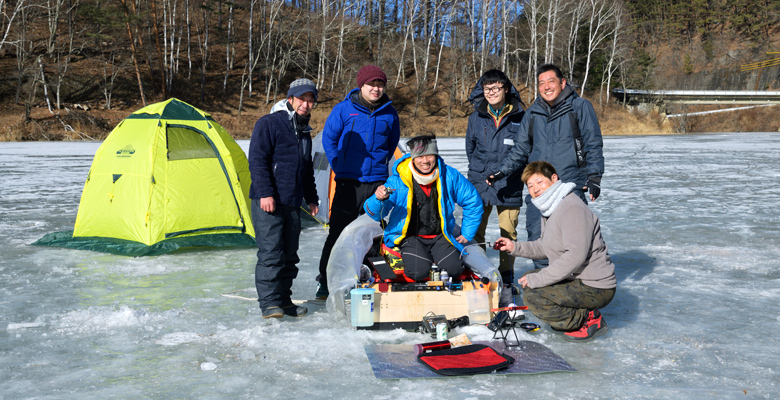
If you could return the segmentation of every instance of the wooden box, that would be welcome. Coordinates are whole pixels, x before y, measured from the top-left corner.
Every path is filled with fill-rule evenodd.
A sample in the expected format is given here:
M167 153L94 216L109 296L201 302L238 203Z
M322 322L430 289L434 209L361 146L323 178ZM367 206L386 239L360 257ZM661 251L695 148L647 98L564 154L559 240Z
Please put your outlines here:
M374 326L360 329L372 329L376 330L401 328L409 330L418 330L421 324L422 318L427 314L444 315L448 320L469 315L467 293L474 290L470 282L463 282L463 290L448 291L440 286L430 290L394 291L392 285L388 285L386 292L379 291L382 284L374 284L368 287L375 289L374 298ZM489 308L498 308L498 292L496 283L491 283L488 294ZM476 290L486 290L477 283ZM491 317L488 310L487 318Z

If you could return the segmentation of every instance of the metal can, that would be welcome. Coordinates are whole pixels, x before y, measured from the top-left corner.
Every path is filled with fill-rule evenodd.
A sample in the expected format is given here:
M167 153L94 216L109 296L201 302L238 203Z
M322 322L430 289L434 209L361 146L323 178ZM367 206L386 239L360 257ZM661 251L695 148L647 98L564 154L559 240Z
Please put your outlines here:
M436 326L436 336L437 340L441 341L448 340L448 327L446 323L438 323Z

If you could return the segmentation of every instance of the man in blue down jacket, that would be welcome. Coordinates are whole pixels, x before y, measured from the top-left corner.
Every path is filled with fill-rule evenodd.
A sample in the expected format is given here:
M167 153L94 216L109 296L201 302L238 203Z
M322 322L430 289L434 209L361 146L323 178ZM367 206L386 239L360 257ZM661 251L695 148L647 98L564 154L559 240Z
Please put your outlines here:
M514 145L500 169L487 178L490 184L523 169L528 164L535 161L546 161L553 165L562 181L575 183L574 193L587 203L585 191L589 193L590 200L594 202L600 193L601 178L604 172L603 143L599 125L592 103L578 96L567 83L558 67L551 64L546 64L539 67L537 74L539 94L535 102L526 110L526 114L520 126ZM526 196L526 224L529 242L538 239L541 234L541 214L531 201L530 196ZM534 261L537 268L545 267L546 262ZM532 124L532 133L528 130Z
M501 70L493 69L484 73L473 90L469 100L474 106L474 112L470 115L466 135L466 153L469 160L468 178L480 194L484 207L482 221L474 239L478 243L484 243L486 228L494 205L497 211L501 237L517 239L516 229L520 207L523 203L522 194L524 184L520 178L522 168L507 178L488 186L487 181L490 174L499 169L515 142L524 113L519 97L516 90L507 76ZM499 268L504 284L511 284L514 280L513 270L514 258L505 252L501 252Z
M276 104L268 115L262 117L256 122L250 143L248 160L252 180L250 188L251 207L256 240L258 248L255 275L259 304L264 318L280 318L284 315L298 317L307 314L307 308L293 305L291 288L298 271L296 265L300 260L297 253L301 228L300 217L300 206L304 198L314 216L318 213L318 196L316 191L311 153L312 143L309 124L310 112L317 98L317 89L313 82L307 79L298 79L293 82L288 91L288 98Z
M344 228L361 214L364 201L388 178L389 164L400 138L399 116L385 93L386 75L378 66L368 65L360 69L357 75L357 88L351 91L344 100L335 106L328 117L322 133L323 137L322 143L330 165L335 174L336 187L331 206L329 233L323 246L319 267L317 299L326 299L329 294L326 271L332 248Z
M433 262L457 280L464 268L459 254L473 237L482 217L482 202L472 184L454 168L446 165L439 155L435 135L413 137L407 143L411 152L395 162L393 174L384 185L380 185L364 205L365 211L372 219L379 221L389 214L389 220L384 232L383 242L388 247L400 247L406 276L420 282L428 277ZM459 236L455 236L456 221L453 214L456 203L462 207L462 225Z

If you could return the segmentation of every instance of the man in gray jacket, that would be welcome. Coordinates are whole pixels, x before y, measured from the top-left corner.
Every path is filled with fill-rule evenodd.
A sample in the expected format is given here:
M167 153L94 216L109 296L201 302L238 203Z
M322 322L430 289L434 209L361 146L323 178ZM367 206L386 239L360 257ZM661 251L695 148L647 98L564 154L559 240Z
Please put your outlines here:
M505 73L494 68L484 73L473 90L468 100L474 105L474 111L469 117L465 143L468 160L468 178L480 194L484 207L481 223L474 238L477 243L484 243L486 229L493 207L496 207L501 236L516 240L517 236L516 229L520 208L523 204L522 193L524 184L520 178L521 169L508 178L489 186L486 181L489 175L500 167L515 142L524 113L517 91ZM514 281L513 267L514 258L503 252L500 255L499 271L506 286Z
M605 333L608 329L606 322L599 309L608 305L615 295L617 283L614 264L610 260L607 247L601 235L599 219L572 191L577 186L573 183L561 181L550 163L539 161L528 164L521 177L526 183L533 203L542 215L541 221L542 237L534 241L518 242L502 237L496 241L497 248L513 256L534 259L549 259L550 263L547 268L528 271L517 281L523 288L523 302L533 314L556 330L565 332L565 339L572 341L586 341Z
M590 200L595 201L599 197L601 178L604 172L603 143L600 129L594 108L590 102L580 97L567 83L558 67L551 64L545 64L538 68L537 75L539 94L535 102L526 110L526 114L519 128L515 143L499 170L490 175L487 180L491 184L522 169L528 164L535 161L547 161L555 167L562 181L575 183L574 193L587 203L585 191L589 193ZM526 196L526 224L529 242L539 238L541 233L541 216L538 210L530 201L530 196ZM544 262L535 262L537 269L546 266Z

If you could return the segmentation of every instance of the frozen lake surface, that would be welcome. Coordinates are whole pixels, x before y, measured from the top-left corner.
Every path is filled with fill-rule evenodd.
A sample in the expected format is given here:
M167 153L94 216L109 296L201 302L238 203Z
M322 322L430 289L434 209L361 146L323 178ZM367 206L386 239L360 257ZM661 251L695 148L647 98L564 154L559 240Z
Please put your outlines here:
M84 251L28 246L46 233L72 229L84 180L99 143L0 143L0 399L208 399L341 398L411 399L422 398L485 399L501 398L614 399L777 399L780 392L780 248L780 133L732 133L683 136L604 138L606 167L601 198L590 206L600 215L603 233L617 268L618 290L612 304L602 310L611 331L590 343L569 343L547 328L519 337L546 345L579 371L534 375L486 375L451 379L375 380L363 346L367 344L412 344L431 340L427 336L398 330L381 332L355 331L343 316L327 313L323 305L310 307L310 314L302 319L262 320L256 302L221 295L230 292L253 297L254 249L191 251L146 258L130 258ZM327 231L309 222L302 233L300 274L293 287L295 299L313 298L318 258ZM444 160L465 172L464 139L440 139ZM454 333L467 333L472 340L489 340L493 334L485 326L469 326ZM495 214L487 235L491 241L499 235ZM517 260L516 275L531 267L525 260ZM491 250L487 254L497 262L498 254Z

